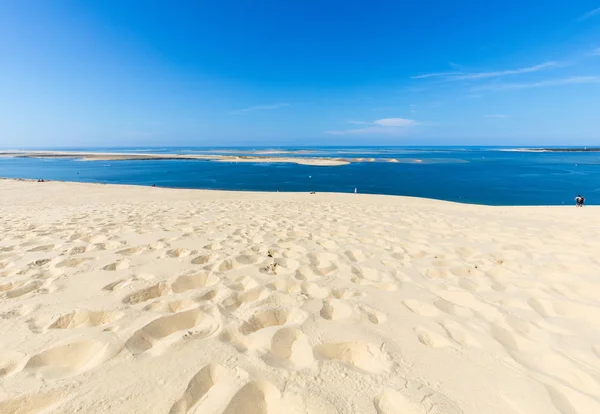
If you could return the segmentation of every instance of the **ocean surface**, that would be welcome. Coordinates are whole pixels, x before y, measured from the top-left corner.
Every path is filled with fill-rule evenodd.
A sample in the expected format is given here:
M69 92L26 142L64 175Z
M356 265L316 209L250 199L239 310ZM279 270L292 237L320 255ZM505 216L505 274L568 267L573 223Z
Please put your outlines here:
M85 161L70 159L0 158L0 177L58 180L115 184L154 185L163 187L259 191L330 192L352 193L356 187L360 193L397 195L423 197L459 202L493 205L572 205L578 192L586 198L586 204L600 204L600 152L535 152L508 148L442 147L413 148L399 147L369 147L329 148L280 148L284 153L267 156L300 157L371 158L372 162L358 162L340 166L309 166L290 163L249 163L219 162L204 160L153 160ZM59 150L101 152L253 155L251 151L268 151L274 148L63 148ZM399 162L388 162L392 158Z

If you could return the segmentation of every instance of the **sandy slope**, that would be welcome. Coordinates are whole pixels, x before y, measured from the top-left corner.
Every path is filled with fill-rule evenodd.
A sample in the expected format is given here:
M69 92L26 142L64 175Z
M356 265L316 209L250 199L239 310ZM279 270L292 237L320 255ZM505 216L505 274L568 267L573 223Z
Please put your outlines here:
M355 195L215 192L65 183L42 183L0 180L2 233L0 251L0 412L113 413L441 413L600 413L600 261L599 250L600 210L596 208L495 208L395 197Z

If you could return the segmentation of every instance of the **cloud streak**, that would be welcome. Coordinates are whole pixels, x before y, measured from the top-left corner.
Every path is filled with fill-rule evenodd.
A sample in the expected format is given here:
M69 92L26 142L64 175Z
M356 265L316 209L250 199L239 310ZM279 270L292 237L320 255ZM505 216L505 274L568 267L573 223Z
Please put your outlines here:
M476 72L443 72L426 74L414 76L411 79L439 78L450 81L467 80L491 78L510 76L536 72L549 68L558 66L558 62L551 61L528 67L498 71Z
M544 87L548 87L578 84L593 84L600 83L600 76L579 76L575 77L571 77L547 80L528 83L505 83L485 85L471 89L474 91L478 91L489 90L493 91L516 90Z
M416 79L435 78L443 78L462 75L465 73L463 72L434 72L436 73L431 73L414 76L411 77L411 79Z
M594 16L599 15L600 15L600 7L597 8L592 10L584 14L577 19L579 21L583 21L588 19Z
M277 104L263 105L262 105L251 107L241 109L231 112L233 114L242 114L259 111L265 111L278 109L292 106L288 103L275 103Z
M334 135L383 135L400 135L405 132L407 128L418 125L420 124L416 121L403 118L385 118L369 122L359 121L348 121L348 123L359 125L368 125L362 128L358 128L326 131L327 134Z

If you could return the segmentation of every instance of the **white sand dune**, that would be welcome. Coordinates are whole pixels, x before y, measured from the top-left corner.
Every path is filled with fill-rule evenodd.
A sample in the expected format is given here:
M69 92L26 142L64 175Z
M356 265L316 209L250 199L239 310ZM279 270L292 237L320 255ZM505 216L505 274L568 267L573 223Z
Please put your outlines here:
M337 413L420 414L497 413L598 414L600 410L600 246L595 236L600 229L600 209L593 207L482 207L419 199L364 195L218 192L67 183L0 180L2 233L0 249L0 413L193 413L212 414Z

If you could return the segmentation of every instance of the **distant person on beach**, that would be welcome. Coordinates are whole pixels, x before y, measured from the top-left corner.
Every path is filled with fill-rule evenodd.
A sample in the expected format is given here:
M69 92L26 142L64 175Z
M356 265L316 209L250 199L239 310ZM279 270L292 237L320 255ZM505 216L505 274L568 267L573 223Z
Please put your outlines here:
M576 206L577 207L583 207L585 200L585 198L583 196L579 195L578 194L576 198L575 196Z

